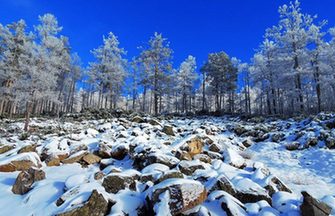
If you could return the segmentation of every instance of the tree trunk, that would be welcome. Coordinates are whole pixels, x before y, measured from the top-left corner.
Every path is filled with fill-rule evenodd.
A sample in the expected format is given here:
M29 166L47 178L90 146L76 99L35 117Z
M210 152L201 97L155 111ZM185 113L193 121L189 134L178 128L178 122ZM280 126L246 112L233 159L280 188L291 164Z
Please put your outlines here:
M31 103L29 102L27 102L26 105L25 121L24 127L24 131L28 132L27 131L29 130L30 114Z

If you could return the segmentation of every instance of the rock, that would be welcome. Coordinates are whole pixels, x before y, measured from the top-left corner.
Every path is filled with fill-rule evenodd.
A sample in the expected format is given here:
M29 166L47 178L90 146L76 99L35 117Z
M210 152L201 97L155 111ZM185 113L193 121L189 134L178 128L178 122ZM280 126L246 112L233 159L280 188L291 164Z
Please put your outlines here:
M88 148L86 144L82 144L78 146L75 147L77 148L72 149L70 153L71 155L75 154L79 152L86 151L88 150Z
M298 142L292 142L292 143L285 145L285 148L290 151L298 150L300 146L300 143Z
M272 135L271 138L272 142L276 142L277 143L282 140L285 136L285 134L281 133L276 133Z
M114 148L113 149L111 153L111 157L118 160L121 160L125 158L129 151L129 150L126 146L122 145L119 145Z
M184 174L187 175L191 175L198 169L205 169L203 165L200 163L196 161L181 161L178 165L179 170Z
M142 173L141 178L141 182L145 183L149 181L154 182L165 172L167 172L169 169L169 167L165 165L158 163L153 163L155 164L150 164L150 165L145 167L145 168L141 170Z
M101 159L100 157L95 155L91 153L87 154L82 158L83 161L90 165L91 164L98 163L102 160Z
M330 137L328 138L327 138L325 142L327 147L330 149L334 149L335 147L335 138Z
M62 153L64 154L57 154L57 156L61 161L67 158L68 158L69 155L66 153Z
M156 181L159 183L167 179L175 178L179 178L183 179L184 177L184 175L180 172L176 170L173 170L166 172L160 176L160 178Z
M220 147L218 144L214 143L209 146L209 150L213 152L217 152L218 153L222 151L221 145Z
M238 125L234 128L234 132L239 136L240 136L248 131L243 127L239 125Z
M149 205L152 205L156 215L167 214L169 210L172 215L178 215L199 205L205 201L207 197L207 192L202 184L198 182L193 180L188 180L172 179L168 179L156 185L155 185L151 192L147 197ZM159 208L162 206L164 208Z
M279 191L283 191L287 192L292 193L292 192L281 180L276 177L274 177L271 179L271 183L272 181L276 186L278 190Z
M318 138L316 137L310 137L310 139L309 137L304 145L304 148L309 148L311 146L316 146L318 143Z
M116 173L112 173L114 174L110 174L104 178L102 185L108 193L116 193L126 188L130 188L130 189L134 190L136 185L135 180L133 176L124 175Z
M234 196L235 197L243 203L252 203L257 202L263 200L267 201L270 205L272 204L272 200L265 189L251 180L247 178L243 178L235 181L234 180L234 184L236 192Z
M34 182L39 181L45 179L45 175L44 171L35 169L33 168L31 168L26 171L21 171L17 177L15 182L12 188L12 192L15 194L19 194L22 195L28 192L31 188Z
M206 204L214 201L219 204L221 204L221 208L223 209L225 213L224 215L231 216L245 216L250 215L245 212L246 208L244 204L230 194L229 194L226 192L221 190L217 190L212 192L208 195L208 199L206 200Z
M81 161L83 157L88 153L84 151L79 151L81 152L78 152L63 160L60 161L65 164L70 164L75 163Z
M23 153L11 156L6 159L7 163L5 162L1 164L0 165L0 172L6 172L23 171L27 170L32 167L36 167L37 168L41 167L41 162L39 156L34 152L29 152L27 153Z
M103 179L105 175L102 171L99 171L94 174L94 179L97 180Z
M7 152L15 148L15 145L1 145L0 148L0 154L6 153Z
M141 123L145 122L144 119L139 116L136 116L132 118L132 122L139 123Z
M162 132L163 132L168 135L171 136L175 136L173 129L173 127L169 125L165 125L162 130Z
M249 138L245 139L243 142L242 140L243 147L244 145L247 149L248 148L254 144L254 142Z
M229 148L225 150L224 155L225 160L224 161L230 165L240 169L244 169L242 168L246 167L246 162L244 158L234 150Z
M36 149L37 145L35 144L31 145L28 145L21 148L18 152L18 154L26 152L36 152Z
M187 143L187 150L191 157L193 157L193 156L202 152L202 149L204 145L204 141L199 137L195 137L185 143Z
M47 157L45 161L46 165L49 166L58 166L60 165L60 161L61 161L59 157L57 156L51 155Z
M101 143L100 143L97 151L96 152L97 155L102 158L110 158L111 156L111 149L108 145Z
M184 160L191 161L192 159L191 155L187 152L186 151L178 150L175 154L176 157L180 160Z
M259 132L255 138L254 139L255 142L261 142L266 140L271 136L268 134L263 132Z
M154 119L149 119L148 123L154 126L159 125L161 124L156 120Z
M212 160L211 159L208 155L204 154L198 154L192 157L194 158L192 159L196 160L200 160L201 162L208 163L210 164Z
M152 153L147 156L146 166L154 163L160 163L165 165L169 167L169 168L173 168L174 167L180 162L176 157L161 153Z
M332 208L330 207L326 204L317 200L305 191L302 192L303 198L303 202L301 206L300 205L301 215L304 216L327 216L331 214Z
M221 190L226 192L233 196L236 194L236 190L232 183L231 182L226 176L222 175L218 177L215 184L211 189L211 191L216 190Z
M104 198L102 194L101 194L96 190L94 190L89 198L83 205L79 207L63 213L57 214L59 216L103 216L108 214L110 210L110 206L108 201Z
M216 160L216 159L220 160L224 160L224 158L222 154L210 151L204 151L204 154L208 155L211 159Z

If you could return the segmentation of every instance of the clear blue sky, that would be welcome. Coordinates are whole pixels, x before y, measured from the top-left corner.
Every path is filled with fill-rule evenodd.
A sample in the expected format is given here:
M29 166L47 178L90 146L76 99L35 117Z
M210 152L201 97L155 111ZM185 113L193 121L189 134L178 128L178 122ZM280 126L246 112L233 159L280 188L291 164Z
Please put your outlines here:
M83 61L84 65L93 60L90 50L99 46L102 42L102 35L106 35L110 31L114 32L119 38L121 44L128 52L128 59L139 53L137 47L144 44L155 31L163 33L169 40L174 51L174 63L176 67L190 54L196 56L199 67L205 61L208 53L222 50L227 52L230 56L235 56L247 62L261 41L266 28L276 24L278 20L278 6L290 2L279 0L176 0L163 1L153 0L72 0L0 0L0 23L5 24L24 18L29 26L36 24L38 15L46 13L52 13L58 18L59 22L64 28L62 34L70 38L70 43L74 52L78 52ZM312 14L319 14L320 18L329 20L329 26L335 26L335 0L301 0L303 11Z

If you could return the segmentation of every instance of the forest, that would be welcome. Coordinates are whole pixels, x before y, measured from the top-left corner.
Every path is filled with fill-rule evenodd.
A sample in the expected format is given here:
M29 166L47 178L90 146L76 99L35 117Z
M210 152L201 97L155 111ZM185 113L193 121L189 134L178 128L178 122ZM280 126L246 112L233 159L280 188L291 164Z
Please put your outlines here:
M236 57L231 57L224 51L208 54L208 60L198 69L195 56L189 55L177 68L173 68L173 51L170 47L170 42L160 33L155 33L144 46L139 47L139 54L127 61L126 52L121 46L118 37L111 32L103 38L101 45L90 52L96 60L84 67L77 53L72 52L69 38L61 34L62 28L53 14L39 16L39 25L33 27L33 31L28 31L24 20L0 26L0 115L11 116L26 114L50 114L55 115L78 111L88 108L122 109L140 111L156 115L164 113L204 113L208 112L238 114L274 115L285 116L314 113L325 111L334 111L335 105L333 98L335 87L335 29L327 27L327 20L319 20L316 15L305 14L300 7L300 3L297 1L279 8L279 23L265 30L263 40L250 62L242 62Z

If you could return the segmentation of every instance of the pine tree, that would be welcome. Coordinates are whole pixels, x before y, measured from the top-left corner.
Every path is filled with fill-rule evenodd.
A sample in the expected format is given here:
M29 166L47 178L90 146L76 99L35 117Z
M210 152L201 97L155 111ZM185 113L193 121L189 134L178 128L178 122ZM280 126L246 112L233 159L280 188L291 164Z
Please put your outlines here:
M164 87L166 83L166 78L169 73L171 73L172 68L171 65L172 51L169 46L167 39L163 38L161 34L155 33L153 37L151 37L146 48L143 49L139 57L139 61L143 64L145 75L145 79L142 80L143 85L148 86L149 83L153 93L154 114L157 115L162 107L162 98L164 91ZM146 92L145 88L144 99Z

